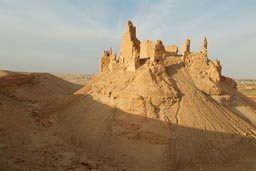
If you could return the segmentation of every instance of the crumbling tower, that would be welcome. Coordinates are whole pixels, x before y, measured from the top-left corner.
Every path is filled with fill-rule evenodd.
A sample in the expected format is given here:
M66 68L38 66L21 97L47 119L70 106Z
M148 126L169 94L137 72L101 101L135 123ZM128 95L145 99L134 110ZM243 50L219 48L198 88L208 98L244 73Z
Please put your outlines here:
M165 52L165 48L161 40L157 40L154 46L154 53L152 57L150 58L150 62L153 63L153 62L157 63L161 63L164 59Z
M190 40L191 39L187 38L182 47L182 54L183 56L190 52Z
M134 71L138 68L140 64L139 60L140 48L140 42L136 37L136 27L134 27L132 22L130 21L128 21L126 31L124 34L120 49L120 57L119 62L123 64L126 68L126 70L130 71Z
M206 37L205 36L202 42L201 54L206 57L207 57L207 46L208 42Z
M151 43L153 42L149 40L144 40L140 45L140 59L146 59L148 58L151 64L157 63L161 63L164 59L165 53L165 48L161 40L157 40L155 44Z
M111 47L109 51L105 51L104 49L103 54L100 61L100 72L103 72L109 70L113 70L114 65L116 64L116 56L115 52L113 55L112 51L112 49Z

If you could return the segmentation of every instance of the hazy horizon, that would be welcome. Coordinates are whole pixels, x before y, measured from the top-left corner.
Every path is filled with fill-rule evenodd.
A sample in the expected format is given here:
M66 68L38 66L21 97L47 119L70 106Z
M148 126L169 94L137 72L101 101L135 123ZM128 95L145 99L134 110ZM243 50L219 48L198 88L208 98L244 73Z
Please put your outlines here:
M0 0L0 56L1 62L0 69L18 71L41 72L94 74L98 72L99 66L99 60L104 49L107 50L112 46L114 52L119 53L119 48L124 31L125 32L127 20L131 20L136 27L138 39L142 41L146 39L155 41L159 39L163 41L164 45L176 44L181 52L181 46L188 36L191 40L191 51L200 51L202 39L205 35L208 40L208 55L211 60L217 58L221 61L223 74L235 78L256 79L256 49L254 46L256 43L256 25L255 21L256 15L256 1L250 0L245 1L233 0L218 1L204 0L193 1L183 0L163 0L155 1L151 0L131 1L105 0L101 1L73 0Z

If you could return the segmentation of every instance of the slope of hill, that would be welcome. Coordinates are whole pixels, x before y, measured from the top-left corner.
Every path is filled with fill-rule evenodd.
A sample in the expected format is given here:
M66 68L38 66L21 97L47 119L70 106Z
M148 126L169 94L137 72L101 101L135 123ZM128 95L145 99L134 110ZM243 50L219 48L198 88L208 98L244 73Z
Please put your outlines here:
M4 171L19 170L27 171L28 170L54 170L56 167L63 170L62 164L67 154L63 145L57 138L51 135L55 132L47 128L54 123L52 118L47 115L50 111L54 111L54 109L50 107L52 103L56 104L64 98L70 95L82 86L65 81L47 73L21 73L6 71L0 71L0 145L0 170ZM58 158L60 161L55 162L56 159L54 157ZM58 151L58 153L53 153L53 151Z
M84 86L85 85L93 78L93 75L85 74L71 74L55 73L50 73L53 75L61 79L69 82L72 83Z
M235 81L221 75L221 66L218 60L212 62L207 56L207 40L204 39L201 52L193 53L189 51L190 41L186 41L182 50L182 55L174 54L175 52L166 53L160 40L154 46L148 40L145 45L138 47L138 41L135 30L131 22L128 22L127 29L121 46L122 58L116 59L112 51L104 51L101 61L101 73L91 81L88 85L76 92L78 98L77 102L63 109L60 116L61 131L64 136L69 136L79 141L90 156L99 163L103 163L101 170L118 170L122 168L128 170L241 170L245 168L255 170L255 139L256 133L255 126L256 106L254 102L237 91ZM146 53L147 58L140 59L141 55Z
M65 108L61 113L61 129L66 137L70 136L80 142L89 155L93 157L98 163L104 163L101 170L118 170L122 168L129 170L225 170L240 170L247 167L255 170L255 142L256 128L231 110L232 107L220 104L211 97L198 89L195 85L187 70L181 64L181 58L171 57L168 63L169 66L164 75L160 69L156 73L152 72L151 81L147 76L148 69L143 67L132 73L126 73L126 71L115 71L103 73L93 80L85 87L75 94L85 94L79 96L77 102ZM166 101L165 97L159 96L161 91L171 97L176 97L170 102ZM169 91L174 92L175 96L171 96ZM162 66L156 66L152 70ZM157 81L153 79L157 75ZM170 80L166 81L168 75ZM140 88L141 84L145 90ZM122 100L122 98L127 98L127 100ZM112 93L108 92L112 89ZM152 100L155 98L160 100Z

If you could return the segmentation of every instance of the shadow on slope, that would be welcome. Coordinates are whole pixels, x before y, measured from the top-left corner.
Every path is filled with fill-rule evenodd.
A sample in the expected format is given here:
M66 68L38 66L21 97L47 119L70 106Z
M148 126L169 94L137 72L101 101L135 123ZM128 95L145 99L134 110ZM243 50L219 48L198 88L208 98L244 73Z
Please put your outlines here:
M9 74L7 74L0 78L0 93L2 94L20 101L25 100L36 100L41 98L45 98L49 96L56 95L70 95L82 87L81 85L74 84L59 78L55 76L48 73L16 73L12 72Z
M207 129L207 124L204 129L200 129L159 121L128 113L101 103L95 100L89 95L75 95L76 101L73 96L69 101L69 105L65 104L65 108L59 111L59 121L60 126L58 129L59 134L68 142L75 146L77 150L77 155L85 153L92 159L97 161L101 170L147 170L151 171L162 170L241 170L245 169L252 170L256 168L255 164L256 156L256 147L255 132L250 130L242 136L240 132L232 133L229 129L225 132L212 131ZM232 125L236 131L239 125ZM217 125L221 123L212 123Z
M73 84L47 73L18 73L14 72L0 71L0 155L0 170L5 171L18 170L22 171L33 170L63 170L61 161L65 155L65 150L63 150L63 144L59 143L56 146L55 142L57 138L52 135L53 132L49 126L48 121L47 114L55 110L54 108L49 108L70 95L82 87L79 85Z

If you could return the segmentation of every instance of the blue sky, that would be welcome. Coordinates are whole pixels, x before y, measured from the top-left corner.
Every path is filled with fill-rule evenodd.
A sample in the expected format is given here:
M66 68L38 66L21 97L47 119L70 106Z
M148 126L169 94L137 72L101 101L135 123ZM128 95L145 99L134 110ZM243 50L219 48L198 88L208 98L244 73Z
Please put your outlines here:
M208 39L208 55L210 59L220 58L223 69L223 74L229 76L236 78L256 78L256 0L250 0L139 0L46 0L0 0L0 69L23 71L52 72L79 73L97 73L100 59L103 50L112 47L115 52L119 53L119 48L126 24L127 20L132 20L137 29L137 36L141 41L148 39L154 41L158 39L162 40L165 45L175 44L180 48L182 44L188 36L191 40L191 51L199 51L201 46L201 41L205 35Z

